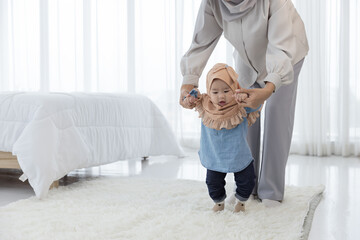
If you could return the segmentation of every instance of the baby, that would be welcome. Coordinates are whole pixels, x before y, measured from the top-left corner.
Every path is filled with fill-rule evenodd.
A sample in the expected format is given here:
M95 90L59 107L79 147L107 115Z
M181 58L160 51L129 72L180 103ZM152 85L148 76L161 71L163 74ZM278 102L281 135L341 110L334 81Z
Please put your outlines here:
M200 94L198 90L194 89L189 93L184 101L190 101L195 102L195 110L199 112L199 116L202 120L201 127L201 135L199 155L202 165L207 169L206 182L210 196L215 203L213 210L215 212L223 210L225 206L224 201L226 197L225 186L225 178L227 173L234 173L236 188L235 196L237 200L235 207L234 212L245 211L245 203L251 194L255 184L255 174L252 155L246 140L248 123L248 117L251 125L258 116L257 110L240 107L239 103L248 96L245 94L234 93L236 89L241 89L237 81L238 76L234 70L226 64L218 63L208 72L206 82L207 94Z

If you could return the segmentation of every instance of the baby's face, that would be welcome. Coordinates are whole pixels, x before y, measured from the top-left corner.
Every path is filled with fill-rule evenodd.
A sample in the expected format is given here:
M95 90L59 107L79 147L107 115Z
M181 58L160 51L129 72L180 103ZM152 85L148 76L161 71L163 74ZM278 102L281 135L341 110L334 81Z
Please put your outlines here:
M220 106L224 106L228 103L232 101L234 99L233 92L229 85L223 81L218 79L215 79L212 84L210 90L209 95L211 100L213 104L216 104Z

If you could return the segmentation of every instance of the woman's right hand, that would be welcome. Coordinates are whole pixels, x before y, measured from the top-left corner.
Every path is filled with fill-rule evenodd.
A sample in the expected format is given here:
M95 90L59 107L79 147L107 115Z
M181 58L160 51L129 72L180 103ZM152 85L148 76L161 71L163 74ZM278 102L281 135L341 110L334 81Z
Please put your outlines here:
M195 107L195 98L191 96L190 96L189 92L194 88L194 85L186 84L185 84L181 86L180 93L180 97L179 102L182 107L189 109L191 109Z

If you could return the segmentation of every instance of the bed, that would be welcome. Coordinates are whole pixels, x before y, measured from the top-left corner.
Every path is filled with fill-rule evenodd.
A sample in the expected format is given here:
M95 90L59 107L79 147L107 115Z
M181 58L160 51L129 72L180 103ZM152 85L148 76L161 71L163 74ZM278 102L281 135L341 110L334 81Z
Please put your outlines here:
M150 156L166 155L185 156L165 118L155 104L147 97L135 94L74 93L37 93L15 92L1 92L0 97L0 168L20 168L24 172L20 180L28 180L38 199L46 196L52 183L61 178L73 170L101 165L121 160Z

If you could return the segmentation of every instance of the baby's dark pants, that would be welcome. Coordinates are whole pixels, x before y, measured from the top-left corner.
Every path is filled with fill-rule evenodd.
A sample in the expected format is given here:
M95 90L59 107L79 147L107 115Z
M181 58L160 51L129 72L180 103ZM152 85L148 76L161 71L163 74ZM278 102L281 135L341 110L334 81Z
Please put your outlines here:
M241 171L234 173L234 178L237 186L235 196L238 200L243 201L247 200L251 194L255 185L255 176L254 165L252 161L246 168ZM216 203L224 201L226 197L225 185L226 183L225 178L227 173L225 173L214 171L208 169L207 171L206 182L208 189L209 194L213 201Z

